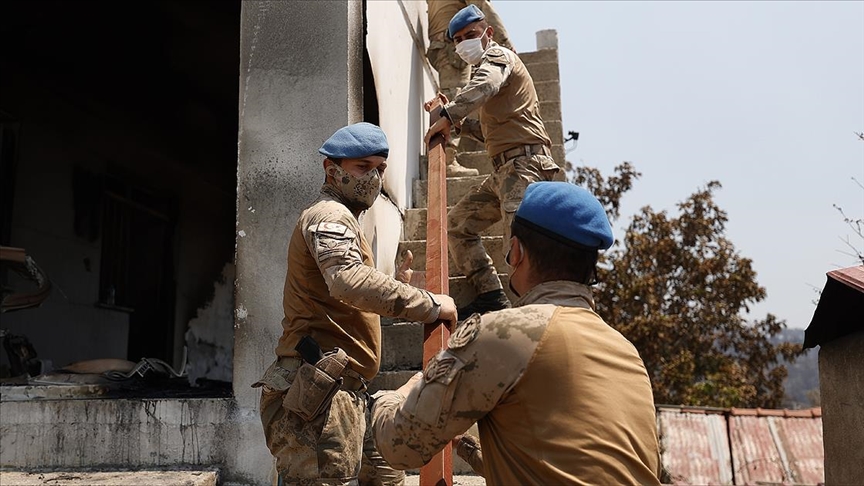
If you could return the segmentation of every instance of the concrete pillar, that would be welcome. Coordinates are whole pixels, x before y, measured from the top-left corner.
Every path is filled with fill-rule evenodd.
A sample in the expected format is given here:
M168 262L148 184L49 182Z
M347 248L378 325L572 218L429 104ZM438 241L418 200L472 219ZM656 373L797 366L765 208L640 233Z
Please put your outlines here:
M558 40L557 31L553 29L547 29L536 32L536 38L537 50L552 49L558 49Z
M335 0L324 2L292 1L247 1L242 4L240 70L235 306L234 391L237 405L232 422L236 429L231 437L226 437L226 468L230 480L262 484L269 483L272 460L265 445L257 410L260 393L250 386L273 360L283 315L281 301L286 268L287 244L301 210L315 198L323 181L322 158L316 150L337 128L362 119L362 1Z

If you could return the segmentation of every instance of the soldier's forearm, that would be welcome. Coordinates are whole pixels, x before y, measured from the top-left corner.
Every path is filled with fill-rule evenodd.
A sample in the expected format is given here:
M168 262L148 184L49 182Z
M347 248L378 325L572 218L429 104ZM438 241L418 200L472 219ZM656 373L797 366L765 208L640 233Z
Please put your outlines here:
M425 291L401 282L371 267L359 263L334 269L330 292L331 296L362 310L392 317L398 317L419 322L433 322L437 319L440 308Z
M407 469L418 468L425 464L424 459L419 452L409 447L406 440L399 433L405 429L400 427L398 412L404 397L395 392L380 392L375 395L375 400L372 411L371 425L378 450L384 459L393 467L397 469Z
M497 94L509 75L509 68L487 62L484 62L477 70L468 84L462 89L457 97L445 106L445 109L453 121L465 119L469 114L483 106L489 99Z

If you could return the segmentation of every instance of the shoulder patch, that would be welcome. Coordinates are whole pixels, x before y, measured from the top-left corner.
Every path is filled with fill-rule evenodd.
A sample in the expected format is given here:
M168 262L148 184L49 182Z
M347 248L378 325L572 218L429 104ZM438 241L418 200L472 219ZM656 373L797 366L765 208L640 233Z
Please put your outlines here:
M498 47L492 47L485 52L484 57L493 63L503 65L507 65L511 64L511 60L503 49Z
M329 222L320 222L315 229L310 228L311 231L321 233L326 233L334 235L342 236L352 232L344 225L339 223Z
M479 332L481 320L480 314L472 314L459 325L451 335L448 341L448 349L457 349L462 347L475 340Z
M453 380L460 370L464 367L464 363L455 356L445 351L442 351L431 359L426 367L423 375L425 384L428 384L437 382L448 386Z
M436 357L431 360L424 371L424 380L426 383L430 383L442 380L443 378L447 376L455 363L456 359L452 357Z
M330 222L321 222L321 223L310 225L307 230L313 235L314 241L313 247L311 248L319 263L323 263L331 258L342 257L350 253L356 247L355 240L355 233L346 226L340 223Z

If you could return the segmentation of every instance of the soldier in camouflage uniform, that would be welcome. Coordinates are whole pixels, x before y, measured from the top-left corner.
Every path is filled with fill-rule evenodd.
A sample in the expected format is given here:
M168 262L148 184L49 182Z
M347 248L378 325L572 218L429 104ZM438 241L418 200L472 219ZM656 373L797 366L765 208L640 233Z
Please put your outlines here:
M359 123L339 129L320 149L326 178L318 199L301 214L288 246L288 266L283 295L283 332L276 349L277 359L254 386L262 387L260 410L267 445L275 458L280 484L403 484L404 474L389 467L375 450L369 430L366 385L378 372L381 355L380 314L428 323L441 319L455 323L456 309L451 297L435 295L400 282L374 269L371 249L361 230L357 217L374 202L378 195L389 149L383 132L375 125ZM325 354L317 363L305 362L296 346L307 336L313 338Z
M450 22L448 31L456 46L456 51L467 63L478 65L469 83L440 110L441 117L427 132L425 139L427 144L433 135L441 133L449 140L452 126L460 136L468 136L484 143L496 170L481 184L473 187L448 214L448 233L451 258L473 287L477 295L475 301L460 310L460 320L475 312L481 313L510 307L491 259L481 243L480 233L496 222L503 219L506 241L509 237L510 222L527 186L536 181L564 180L564 173L551 156L551 142L540 115L539 103L532 79L525 66L515 53L491 40L492 32L483 12L472 4L457 13ZM474 110L479 110L479 121L468 117Z
M493 29L493 39L500 45L514 51L502 22L489 0L427 0L427 14L429 29L429 45L426 56L439 75L439 91L449 99L454 99L460 88L467 84L470 78L470 66L456 54L454 45L447 33L449 22L458 11L470 4L476 5L486 16L486 20ZM469 145L468 139L460 140L454 136L445 146L448 176L455 177L474 176L478 175L477 169L462 167L457 160L457 152L464 151L464 146Z
M416 468L427 462L449 442L477 422L480 434L479 443L463 437L456 450L491 485L536 484L626 484L659 485L660 459L651 384L643 362L633 345L596 315L590 286L595 280L598 250L610 247L613 241L609 222L601 204L587 191L567 182L539 182L529 186L514 219L507 260L511 268L510 284L515 294L521 296L513 308L470 317L457 326L448 343L448 349L437 353L424 369L396 391L377 392L372 413L372 425L379 452L394 468Z

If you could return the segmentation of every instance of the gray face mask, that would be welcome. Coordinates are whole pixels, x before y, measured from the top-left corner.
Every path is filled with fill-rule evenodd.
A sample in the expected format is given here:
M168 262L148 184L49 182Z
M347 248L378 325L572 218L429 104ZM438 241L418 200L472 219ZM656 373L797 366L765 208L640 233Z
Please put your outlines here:
M328 167L328 174L333 178L335 186L347 200L353 209L366 210L372 205L380 194L382 186L382 181L379 171L376 169L371 170L361 177L356 177L346 171L334 163Z

